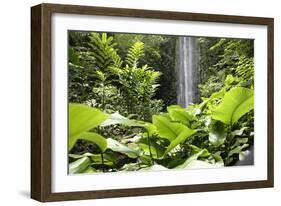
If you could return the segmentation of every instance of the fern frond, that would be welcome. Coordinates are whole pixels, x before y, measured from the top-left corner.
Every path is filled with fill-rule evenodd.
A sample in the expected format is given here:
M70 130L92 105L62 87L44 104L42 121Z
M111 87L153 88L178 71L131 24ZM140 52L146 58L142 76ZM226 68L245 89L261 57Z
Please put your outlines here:
M126 57L125 63L131 67L136 67L138 66L138 62L140 59L140 58L144 56L144 43L140 41L135 42L129 49Z
M92 32L89 36L90 41L89 45L91 48L91 54L95 60L95 64L98 68L99 70L104 71L108 70L110 66L111 68L112 66L116 67L121 67L122 63L122 61L120 57L117 53L117 49L115 48L117 44L113 42L113 37L108 37L106 33L99 34L99 33Z

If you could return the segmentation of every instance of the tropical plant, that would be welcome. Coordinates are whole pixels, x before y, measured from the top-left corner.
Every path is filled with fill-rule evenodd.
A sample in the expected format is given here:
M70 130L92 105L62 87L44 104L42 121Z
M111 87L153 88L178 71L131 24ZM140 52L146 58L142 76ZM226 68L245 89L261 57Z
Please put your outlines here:
M244 87L253 88L254 80L253 46L253 41L251 40L232 39L216 38L200 38L199 41L200 49L204 51L201 55L200 62L200 82L201 82L199 86L201 97L210 97L214 92L218 92L221 88L225 86L226 78L230 75L241 78L236 82L236 85Z
M115 49L116 45L113 40L113 37L108 37L106 33L102 33L102 34L91 32L89 36L90 42L89 41L89 45L91 48L90 55L91 57L92 55L95 60L95 65L99 71L105 72L109 70L111 66L116 67L120 67L122 63L122 61L118 54L117 55L117 50Z
M84 105L78 104L70 104L69 107L69 132L68 147L70 151L79 137L79 139L86 137L84 138L89 139L90 134L89 136L88 134L84 135L83 134L91 129L96 127L105 120L107 119L108 115L95 108L88 107Z
M246 155L253 145L254 139L254 70L252 41L235 39L199 38L200 50L200 74L201 82L199 86L202 100L199 104L191 104L186 109L176 104L176 94L174 69L175 37L154 35L148 37L140 34L121 34L86 32L70 32L69 63L69 125L68 147L69 151L69 174L124 171L138 171L201 168L210 168L234 165Z
M99 108L110 113L118 110L123 115L127 116L131 114L136 115L141 119L149 119L154 114L159 113L162 109L162 101L154 98L157 90L159 78L161 73L153 70L152 68L146 65L140 66L139 62L144 55L144 44L138 40L131 45L128 49L124 63L118 54L117 45L114 41L113 36L109 36L105 33L100 34L98 33L90 32L88 36L89 41L87 51L82 54L87 54L87 59L92 61L91 67L80 60L81 52L75 52L72 47L69 58L69 67L71 71L70 88L70 102L86 103L91 106Z
M133 67L131 68L127 66L121 70L119 74L120 76L119 81L121 85L120 88L121 95L125 97L124 99L127 110L127 114L126 112L125 115L133 114L137 115L139 119L148 120L154 114L159 113L162 109L162 104L161 100L153 100L156 90L158 86L157 82L160 75L160 73L152 70L146 65L140 68Z
M128 66L131 67L136 68L138 65L139 59L143 57L144 55L144 46L143 42L139 41L136 41L129 49L126 58L126 60L125 60Z
M219 103L209 112L203 111L212 107L206 107L201 111L199 108L203 105L195 105L186 109L176 105L169 106L166 113L158 115L154 115L151 122L129 119L117 113L110 115L103 113L99 110L82 105L70 104L70 149L78 138L90 141L96 145L98 149L94 153L74 154L70 154L70 158L75 159L72 163L73 167L70 173L76 173L88 171L92 172L102 170L102 171L133 170L171 169L203 167L218 167L234 164L245 151L250 147L252 139L252 131L250 127L246 125L241 125L240 119L246 117L253 109L253 90L248 88L236 87L221 95ZM99 133L102 129L114 125L121 125L133 128L139 128L135 134L131 136L122 138L121 142L110 138L104 137ZM121 153L124 160L120 162L118 158ZM92 165L90 171L88 165ZM99 159L97 153L101 155Z

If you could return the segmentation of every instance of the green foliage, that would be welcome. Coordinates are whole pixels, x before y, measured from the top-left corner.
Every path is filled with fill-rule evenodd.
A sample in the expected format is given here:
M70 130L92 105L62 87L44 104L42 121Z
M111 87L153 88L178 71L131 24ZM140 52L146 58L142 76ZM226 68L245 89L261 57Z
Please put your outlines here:
M120 77L119 81L121 85L120 90L121 95L125 97L124 99L124 103L126 106L126 112L122 113L126 115L133 114L137 115L139 119L148 120L154 114L159 113L162 109L162 100L153 99L158 86L157 82L160 75L160 73L152 70L146 65L138 69L135 67L131 68L127 66L120 71Z
M93 142L97 145L98 145L98 146L102 153L107 149L107 140L102 136L96 133L92 132L85 132L79 135L79 139L87 140Z
M126 59L128 51L136 42L143 42L144 46L143 50L144 56L138 59L138 65L148 65L156 71L160 71L161 75L158 81L159 85L154 98L163 100L165 107L169 105L177 103L176 96L176 81L174 65L175 65L175 57L174 59L176 40L177 38L173 36L155 35L129 34L114 34L113 32L114 39L117 44L118 53L122 59Z
M176 167L176 169L188 169L203 168L210 168L223 167L223 165L221 162L215 163L217 164L212 164L205 161L196 160L201 156L205 156L207 152L207 155L209 155L208 151L204 149L202 150L201 150L197 153L188 158L184 163Z
M138 121L129 119L123 116L116 112L116 113L111 114L109 118L100 125L103 127L109 126L112 125L121 124L127 126L134 126L136 127L144 125L142 124Z
M87 46L82 52L75 47L71 48L69 53L70 85L69 98L71 102L85 103L91 106L99 108L110 113L116 111L126 116L133 114L138 115L138 118L148 120L154 114L159 113L162 109L162 101L154 98L157 91L158 83L161 73L153 70L152 68L146 65L140 66L140 60L145 55L144 48L144 43L137 39L128 49L124 64L118 53L117 44L114 40L113 35L102 34L90 32L87 37ZM87 64L84 62L87 58Z
M113 151L125 154L129 157L131 158L135 158L139 156L139 152L136 150L130 148L125 145L124 145L113 139L109 138L107 140L108 144L108 148L112 150Z
M180 134L173 140L172 140L166 150L165 154L167 154L168 153L178 145L186 141L187 137L188 138L197 132L196 130L193 130L189 128L186 126L184 126Z
M242 116L254 108L254 99L253 90L245 88L241 88L237 87L237 88L232 89L228 92L227 92L222 100L222 101L218 106L213 112L212 114L212 118L221 121L226 124L233 124L237 122Z
M244 56L241 56L239 59L238 64L237 62L237 67L233 69L235 75L241 79L241 86L247 87L249 88L253 88L254 82L254 63L253 58L248 58Z
M195 116L188 111L184 109L177 105L172 105L167 108L169 114L172 121L177 121L182 123L183 124L191 126L190 125L191 121L193 121L195 120Z
M218 71L217 76L211 76L207 81L205 84L201 84L199 85L200 95L203 97L209 97L214 93L219 91L224 85L224 83L220 80L225 78L223 73Z
M218 121L217 122L215 121L211 126L209 131L209 139L208 139L212 145L217 146L215 147L222 145L225 141L227 136L227 132L225 130L225 125Z
M101 35L97 33L91 32L89 36L90 41L89 44L92 49L90 53L90 55L94 57L95 65L99 70L103 72L108 71L110 67L120 67L122 63L122 61L120 57L119 57L115 48L117 44L113 42L113 37L107 37L107 33L102 33Z
M123 170L128 170L132 169L137 170L144 168L150 170L153 165L159 165L169 169L176 168L209 168L232 164L249 148L251 139L250 128L246 126L237 130L240 126L239 120L245 117L253 108L253 90L251 89L237 87L227 92L220 96L220 103L216 105L214 111L206 112L207 107L200 112L197 111L199 104L187 109L182 108L178 105L174 105L167 108L168 112L160 115L154 115L152 119L152 123L136 120L131 120L117 113L113 114L106 120L99 124L100 128L116 125L122 125L133 128L140 128L139 132L132 138L123 138L124 144L111 138L105 138L98 134L91 132L85 132L79 135L80 139L86 139L96 144L102 153L105 160L99 162L95 156L91 156L96 166L93 170L98 170L106 166L108 171L117 166L117 156L121 154L126 156L130 164L122 165ZM86 167L84 161L88 161L86 157L81 155L81 161L83 172ZM73 164L76 165L80 162L77 159ZM86 109L82 105L81 110ZM138 166L133 162L139 162ZM76 118L72 114L71 118ZM97 115L93 113L91 115Z
M108 115L95 108L92 108L84 105L78 104L70 104L69 107L69 136L68 143L69 141L68 149L71 150L71 149L81 134L88 131L93 128L96 127L108 118Z
M253 134L254 129L253 120L254 96L253 92L254 84L253 41L236 39L199 38L200 50L200 89L202 100L201 104L193 104L187 108L183 108L176 104L176 96L174 63L175 45L176 37L168 36L132 34L121 34L86 32L69 32L69 101L74 102L69 105L69 174L122 171L146 171L199 168L213 168L233 165L245 155L253 145L254 138Z
M200 82L201 82L199 86L201 97L210 97L214 92L218 92L220 90L225 86L226 80L229 75L235 76L236 81L231 84L235 85L249 88L253 88L254 80L253 45L253 40L229 39L207 38L200 38L199 43L200 49L204 51L201 55L200 62Z
M89 170L90 164L90 159L87 157L83 157L79 159L74 162L70 163L69 168L69 172L70 174L85 173L89 173L90 169Z
M136 68L138 65L138 61L139 63L140 58L144 56L144 44L142 42L138 41L136 42L129 48L126 58L126 60L125 60L128 66L131 67Z
M91 95L92 87L94 84L93 80L93 76L94 74L92 69L90 68L94 65L88 63L87 59L91 59L90 58L86 53L88 52L81 51L77 52L72 48L70 48L69 51L69 100L72 102L81 103L87 100L92 97Z
M153 116L153 124L156 126L157 130L158 133L160 137L168 139L170 141L174 140L175 139L185 130L186 126L180 123L175 122L171 122L169 119L169 117L161 116Z

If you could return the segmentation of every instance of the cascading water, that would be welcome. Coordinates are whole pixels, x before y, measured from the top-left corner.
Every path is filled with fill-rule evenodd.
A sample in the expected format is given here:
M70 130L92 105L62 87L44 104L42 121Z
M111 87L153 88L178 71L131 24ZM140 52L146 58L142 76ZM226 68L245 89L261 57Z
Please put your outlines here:
M191 103L196 103L199 97L198 88L198 48L195 37L179 37L178 41L177 50L176 70L177 76L177 103L183 107L187 107Z

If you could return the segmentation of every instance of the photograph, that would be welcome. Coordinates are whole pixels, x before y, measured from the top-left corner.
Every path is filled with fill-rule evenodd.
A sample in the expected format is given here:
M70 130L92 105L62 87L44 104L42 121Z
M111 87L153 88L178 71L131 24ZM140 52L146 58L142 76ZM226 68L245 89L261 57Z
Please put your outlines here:
M67 34L68 48L68 95L68 158L68 175L89 174L113 172L130 172L200 169L206 169L236 166L254 166L254 39L194 36L183 36L156 34L122 33L111 32L68 30Z
M274 187L274 100L274 18L257 16L232 15L228 12L221 13L195 13L191 11L178 11L125 8L43 3L31 7L31 159L31 198L43 202L125 197L249 189Z

